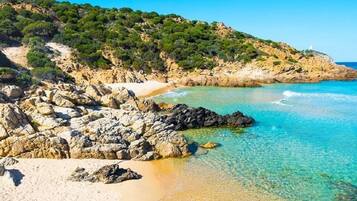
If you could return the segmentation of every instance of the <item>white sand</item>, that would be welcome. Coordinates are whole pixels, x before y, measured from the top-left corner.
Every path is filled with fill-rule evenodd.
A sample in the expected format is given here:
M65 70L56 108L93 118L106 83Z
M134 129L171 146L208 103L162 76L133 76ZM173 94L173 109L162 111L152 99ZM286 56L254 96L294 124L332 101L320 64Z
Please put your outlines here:
M29 50L30 49L24 46L20 46L18 47L8 47L3 49L2 51L7 57L9 59L14 63L23 67L27 68L27 57L26 57Z
M196 201L218 201L216 200L229 201L233 200L242 201L279 201L282 199L257 191L252 187L248 188L231 179L230 175L225 175L218 170L200 166L190 166L189 160L183 159L175 159L161 160L149 162L133 161L121 161L120 166L124 168L130 168L144 176L139 180L131 180L116 184L91 183L87 182L73 182L66 180L76 167L82 167L91 172L98 169L102 166L119 162L118 160L98 160L94 159L80 160L70 159L62 160L40 159L19 159L20 162L11 167L7 167L18 180L18 185L15 187L8 174L0 178L0 201L185 201L189 200Z
M18 185L14 187L14 183L10 179L7 172L5 176L0 178L0 200L3 201L90 201L128 201L141 200L154 201L159 200L162 195L163 191L155 177L153 172L153 168L150 162L127 161L121 162L121 167L129 168L141 174L143 178L139 180L124 181L123 183L115 184L91 183L87 182L73 182L66 180L76 167L83 167L90 171L93 171L105 165L120 162L118 161L88 159L90 160L77 160L71 159L61 160L39 159L19 159L20 162L11 167L7 167L18 180Z
M139 83L122 83L106 84L106 86L108 86L112 88L114 90L123 87L128 89L132 91L139 97L145 97L153 95L157 95L155 94L160 93L166 92L170 90L175 87L170 83L164 83L156 81L145 81L147 82Z

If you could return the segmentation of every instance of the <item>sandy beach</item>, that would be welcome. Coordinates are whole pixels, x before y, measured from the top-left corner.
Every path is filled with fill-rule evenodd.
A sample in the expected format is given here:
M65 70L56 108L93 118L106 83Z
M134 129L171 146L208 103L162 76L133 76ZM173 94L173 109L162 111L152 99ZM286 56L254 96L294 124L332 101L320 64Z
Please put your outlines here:
M147 82L139 83L122 83L104 84L107 86L113 89L113 90L124 87L134 92L137 97L149 97L168 92L176 87L174 84L170 83L164 83L156 81L145 81Z
M158 181L155 177L153 166L150 162L124 161L102 160L89 159L87 160L75 160L71 159L61 160L39 159L19 159L19 163L7 168L14 176L16 186L10 180L8 173L4 176L0 178L1 187L0 188L0 200L5 201L76 201L80 200L107 201L113 200L120 201L126 201L143 200L152 201L159 200L163 195L162 189ZM105 165L113 164L119 162L122 168L129 168L140 173L143 177L139 180L132 180L117 184L110 184L82 182L74 182L66 180L76 167L83 167L90 171L93 171Z
M88 159L84 160L67 159L63 160L39 159L18 159L20 163L7 167L7 174L0 178L0 201L7 201L103 201L182 201L186 200L203 201L217 200L218 199L227 201L232 200L249 201L272 200L280 200L277 198L256 192L228 179L218 173L203 167L192 168L192 171L187 171L187 159L172 159L149 162L131 161L105 160ZM75 168L80 167L85 168L91 172L105 165L113 164L119 162L122 168L129 168L143 175L142 179L126 181L118 184L110 184L68 181L68 178ZM15 183L10 180L8 173L9 171L13 175Z

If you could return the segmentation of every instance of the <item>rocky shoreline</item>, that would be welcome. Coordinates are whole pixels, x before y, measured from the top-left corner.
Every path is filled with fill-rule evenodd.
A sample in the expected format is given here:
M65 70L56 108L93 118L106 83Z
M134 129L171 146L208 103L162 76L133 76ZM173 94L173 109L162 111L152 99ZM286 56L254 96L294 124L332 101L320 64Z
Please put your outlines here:
M164 108L150 100L137 98L133 92L123 88L114 91L102 85L77 86L72 84L59 84L43 83L24 92L18 86L4 85L0 87L1 95L0 112L0 157L45 158L54 158L58 159L67 158L85 158L135 160L151 160L170 157L184 157L191 154L188 148L188 142L178 131L193 128L220 126L245 127L253 124L254 120L238 112L231 115L222 116L203 108L191 108L185 105L177 105L170 108Z

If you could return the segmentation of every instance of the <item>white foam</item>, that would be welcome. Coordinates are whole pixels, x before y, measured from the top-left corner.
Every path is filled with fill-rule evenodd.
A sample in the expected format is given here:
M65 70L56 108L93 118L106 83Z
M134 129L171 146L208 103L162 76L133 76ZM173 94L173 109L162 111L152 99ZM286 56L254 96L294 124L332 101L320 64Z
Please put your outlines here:
M288 101L285 99L279 99L281 100L273 101L272 103L277 105L286 106L293 106L286 103Z
M294 97L300 97L313 98L317 98L328 99L338 101L350 101L357 102L357 96L341 94L333 93L301 93L287 90L283 92L283 96L287 99Z
M187 95L187 92L184 91L180 92L170 91L172 92L169 92L163 95L164 97L173 98L178 97L182 97Z

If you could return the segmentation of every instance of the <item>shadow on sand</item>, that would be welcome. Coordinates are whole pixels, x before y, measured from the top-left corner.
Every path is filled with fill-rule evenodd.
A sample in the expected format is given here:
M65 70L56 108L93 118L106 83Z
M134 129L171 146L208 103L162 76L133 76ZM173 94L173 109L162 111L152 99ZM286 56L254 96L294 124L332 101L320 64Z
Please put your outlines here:
M22 174L19 170L15 169L8 169L7 171L9 172L11 177L13 181L15 186L19 186L20 185L22 180L25 175Z

